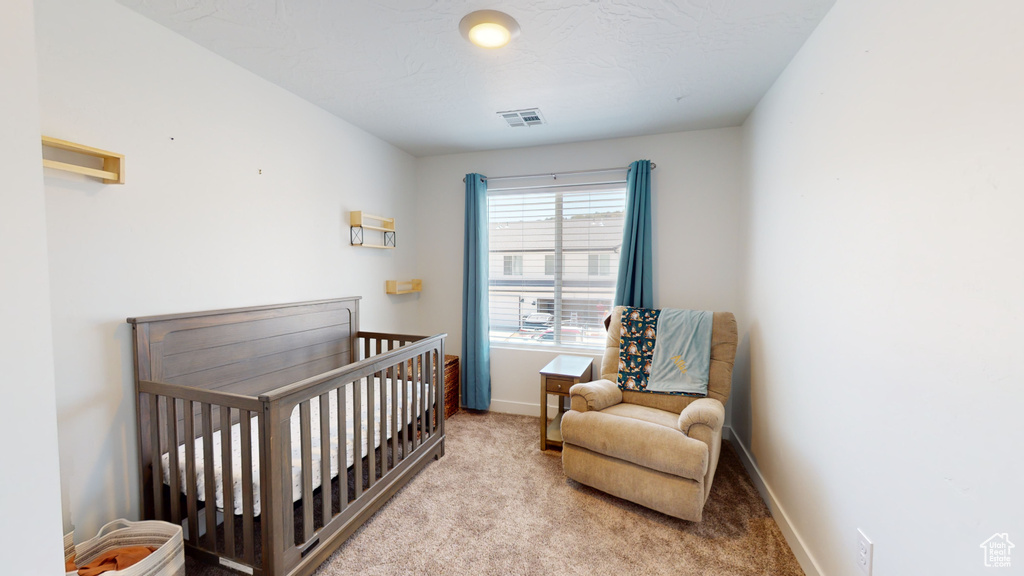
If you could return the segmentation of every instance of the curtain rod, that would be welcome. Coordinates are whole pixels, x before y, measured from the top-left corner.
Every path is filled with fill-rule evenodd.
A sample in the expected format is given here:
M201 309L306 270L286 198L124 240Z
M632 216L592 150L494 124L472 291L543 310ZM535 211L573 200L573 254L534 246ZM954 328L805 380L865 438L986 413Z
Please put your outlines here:
M590 182L584 183L556 184L539 185L519 187L499 188L490 188L487 190L488 194L497 193L506 193L513 194L520 192L534 190L540 190L556 188L586 187L616 185L623 185L627 183L627 180L618 180L614 181Z
M549 176L553 179L557 179L558 176L604 173L628 170L629 166L622 168L616 168L572 171L552 173L547 173L524 175L516 175L493 177L490 178L484 177L484 181L491 181L513 179L521 179L543 177ZM656 164L652 162L651 165L652 170L656 168ZM465 182L465 176L462 181Z

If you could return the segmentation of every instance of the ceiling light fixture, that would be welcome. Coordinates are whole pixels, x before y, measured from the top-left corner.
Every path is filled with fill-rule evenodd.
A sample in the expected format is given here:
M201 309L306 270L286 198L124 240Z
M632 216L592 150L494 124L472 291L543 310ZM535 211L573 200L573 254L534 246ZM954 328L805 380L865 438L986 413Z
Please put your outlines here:
M468 14L460 21L459 28L464 38L477 45L486 48L499 48L504 46L520 34L520 26L512 17L502 12L494 10L478 10Z

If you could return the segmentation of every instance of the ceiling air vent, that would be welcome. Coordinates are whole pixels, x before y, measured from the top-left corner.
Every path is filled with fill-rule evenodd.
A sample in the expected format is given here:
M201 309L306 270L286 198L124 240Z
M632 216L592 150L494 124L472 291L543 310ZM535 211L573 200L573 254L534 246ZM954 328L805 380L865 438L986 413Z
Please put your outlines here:
M498 115L504 119L510 127L526 127L540 125L545 123L543 117L538 109L529 109L510 111L498 112Z

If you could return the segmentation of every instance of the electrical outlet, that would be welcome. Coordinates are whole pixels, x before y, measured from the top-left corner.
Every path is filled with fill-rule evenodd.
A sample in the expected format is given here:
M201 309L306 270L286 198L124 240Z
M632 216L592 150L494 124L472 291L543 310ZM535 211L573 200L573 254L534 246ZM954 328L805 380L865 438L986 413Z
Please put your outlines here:
M856 555L857 564L865 575L871 576L872 572L873 548L873 544L863 531L858 528L857 557Z

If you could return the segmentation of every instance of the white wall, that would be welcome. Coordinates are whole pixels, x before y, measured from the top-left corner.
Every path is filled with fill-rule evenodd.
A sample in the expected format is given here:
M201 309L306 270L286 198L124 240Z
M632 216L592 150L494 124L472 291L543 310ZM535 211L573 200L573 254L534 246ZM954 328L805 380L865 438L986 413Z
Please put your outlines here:
M741 130L734 128L600 141L421 158L417 169L418 193L416 201L421 237L419 276L424 280L420 330L426 333L448 332L447 349L458 355L461 344L461 302L464 231L464 174L472 172L493 176L555 172L625 166L636 159L650 159L657 164L652 177L656 305L735 312L739 304L738 283ZM558 353L492 348L492 410L539 415L539 370Z
M1022 3L1005 0L955 2L839 0L744 126L748 172L745 310L751 379L743 411L734 403L733 428L752 450L767 483L824 575L861 575L853 559L858 526L875 541L875 576L987 574L979 545L996 532L1007 532L1019 549L1024 539L1024 472L1022 411L1024 368L1018 360L1024 340L1024 226L1024 105ZM1014 574L1024 569L1024 557L1014 553Z
M36 1L42 133L122 153L127 155L127 184L119 187L48 170L45 176L62 477L66 507L80 535L87 535L108 519L137 515L137 480L130 331L125 317L356 295L362 295L363 328L405 331L415 328L417 300L384 296L384 279L413 277L416 230L413 208L415 159L110 0ZM349 247L348 211L361 210L397 217L399 249L390 251Z
M0 549L6 574L59 574L63 559L53 352L50 321L49 280L46 252L46 226L40 150L32 1L14 0L5 4L0 25L0 147L0 252L0 372L2 376L3 416L0 420L0 460L3 464L3 482L0 494Z

